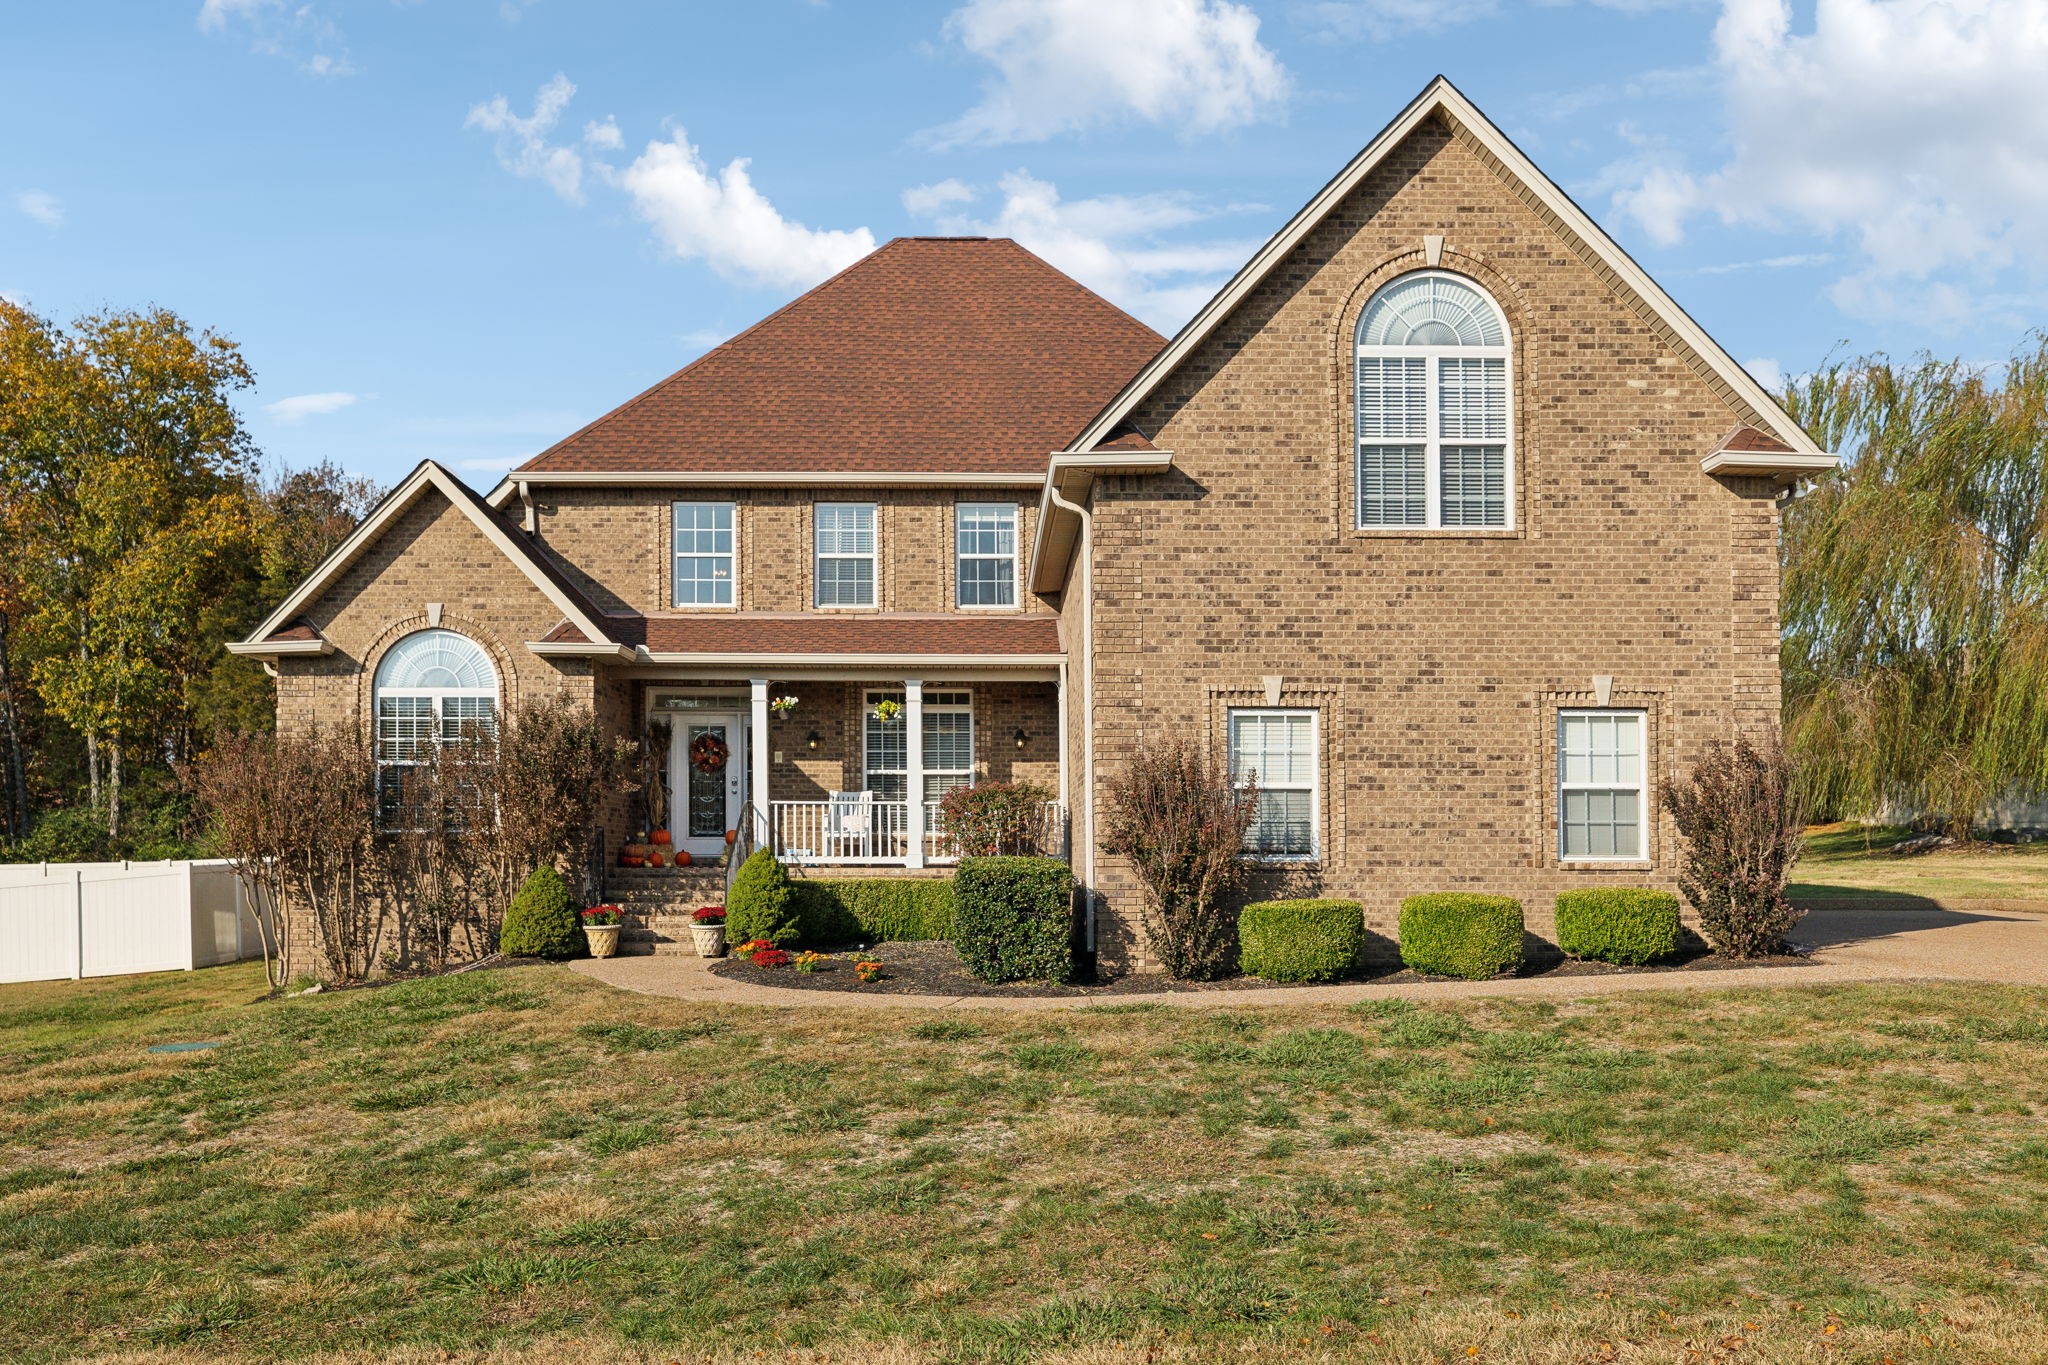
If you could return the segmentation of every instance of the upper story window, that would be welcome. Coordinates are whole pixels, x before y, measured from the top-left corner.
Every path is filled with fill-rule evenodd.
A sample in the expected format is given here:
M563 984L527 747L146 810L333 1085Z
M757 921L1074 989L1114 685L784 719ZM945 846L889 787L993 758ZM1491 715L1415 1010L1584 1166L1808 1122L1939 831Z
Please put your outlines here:
M386 652L375 673L373 687L380 820L387 828L405 824L407 776L427 763L434 749L472 736L494 733L499 686L496 671L482 647L475 641L452 630L434 628L407 635Z
M677 607L712 605L725 607L735 604L735 504L728 502L677 502L672 509L673 569L673 605Z
M1015 606L1017 599L1017 575L1018 506L1013 503L956 503L956 563L957 605L963 608Z
M820 607L873 607L876 603L876 505L871 503L820 503L815 506L815 604Z
M1363 311L1356 332L1356 522L1359 527L1505 528L1510 525L1512 462L1508 331L1499 306L1469 279L1444 272L1426 271L1401 276L1379 289Z

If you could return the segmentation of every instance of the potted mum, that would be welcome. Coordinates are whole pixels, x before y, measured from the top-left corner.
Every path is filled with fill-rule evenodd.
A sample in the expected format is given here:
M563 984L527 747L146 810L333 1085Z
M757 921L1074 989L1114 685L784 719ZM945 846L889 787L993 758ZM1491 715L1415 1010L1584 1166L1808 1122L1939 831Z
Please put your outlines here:
M600 959L613 957L616 953L623 924L623 908L615 904L602 904L581 911L582 928L592 957Z
M707 905L699 908L691 914L691 930L694 946L699 956L705 958L721 957L725 950L725 926L726 910L723 905Z

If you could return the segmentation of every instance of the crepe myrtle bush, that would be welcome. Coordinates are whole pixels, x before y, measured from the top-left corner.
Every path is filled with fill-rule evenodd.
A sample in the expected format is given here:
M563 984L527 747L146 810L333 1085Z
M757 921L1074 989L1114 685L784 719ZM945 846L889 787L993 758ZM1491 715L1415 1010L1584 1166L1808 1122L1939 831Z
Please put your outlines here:
M1685 780L1665 787L1662 802L1673 818L1685 845L1678 887L1698 915L1702 934L1717 952L1738 959L1783 952L1788 932L1804 914L1785 898L1786 882L1802 850L1804 811L1794 771L1784 749L1774 741L1757 746L1742 738L1731 747L1717 741L1707 744Z
M1104 850L1128 859L1144 888L1144 922L1147 936L1169 975L1182 979L1208 980L1227 974L1236 965L1236 917L1228 901L1250 872L1244 854L1247 831L1257 811L1258 789L1251 776L1235 784L1225 766L1213 761L1206 750L1178 738L1141 746L1105 784Z

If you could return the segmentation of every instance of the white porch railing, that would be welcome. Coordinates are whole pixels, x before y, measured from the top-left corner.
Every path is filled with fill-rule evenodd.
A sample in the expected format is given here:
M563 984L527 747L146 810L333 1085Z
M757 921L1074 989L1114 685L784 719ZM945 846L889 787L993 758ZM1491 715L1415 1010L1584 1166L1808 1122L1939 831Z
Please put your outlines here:
M870 800L867 793L846 793L825 801L773 801L769 803L769 840L775 854L785 862L814 865L912 865L909 802ZM1042 803L1010 851L1066 857L1066 808L1057 802ZM945 831L942 811L935 805L925 806L923 849L925 863L956 862L960 854Z

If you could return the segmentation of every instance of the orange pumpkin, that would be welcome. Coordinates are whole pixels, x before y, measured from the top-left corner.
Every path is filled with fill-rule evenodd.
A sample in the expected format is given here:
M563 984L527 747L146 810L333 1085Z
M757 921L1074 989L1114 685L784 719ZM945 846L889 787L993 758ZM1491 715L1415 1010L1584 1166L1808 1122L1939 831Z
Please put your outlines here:
M672 840L670 832L665 829L656 829L651 836L651 842L656 845L665 846L671 844Z
M728 847L732 846L736 842L737 834L737 830L730 829L724 832L724 842Z
M678 849L673 855L675 867L680 868L692 866L693 858L689 851Z
M648 854L647 861L648 866L658 868L664 866L664 857L662 853L658 851L653 851Z

